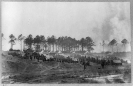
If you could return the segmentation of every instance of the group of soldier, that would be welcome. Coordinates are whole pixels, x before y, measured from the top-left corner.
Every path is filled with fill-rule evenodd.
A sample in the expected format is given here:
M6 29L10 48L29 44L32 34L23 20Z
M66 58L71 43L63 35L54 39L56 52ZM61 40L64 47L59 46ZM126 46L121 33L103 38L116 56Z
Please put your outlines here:
M54 58L47 58L47 56L43 54L39 54L38 52L29 53L27 51L23 57L24 59L37 60L39 62L41 59L44 63L44 61L54 61L56 59Z
M53 56L53 58L46 58L48 57L43 54L39 54L38 52L34 52L30 53L29 52L25 52L25 55L23 57L24 59L28 59L32 60L35 59L39 62L41 59L43 62L48 61L53 61L62 62L75 63L79 63L83 65L85 70L87 66L91 66L90 63L90 62L98 64L100 64L103 69L106 65L122 65L122 63L118 64L114 62L113 63L113 59L109 59L101 58L103 59L100 58L99 60L99 57L92 57L80 56L82 57L77 60L78 61L73 61L72 58L69 57L69 56L63 59L57 58L55 57L57 56Z
M100 64L103 69L105 66L111 65L111 66L118 66L118 65L122 65L122 63L120 62L120 63L114 62L114 60L116 60L116 59L113 60L113 59L105 59L105 58L102 58L102 59L101 58L100 59L97 57L94 58L94 57L87 57L87 58L85 57L86 58L81 61L84 66L84 69L86 69L86 66L90 66L91 65L90 62L95 63L95 64ZM121 61L122 59L117 59L118 60ZM115 57L116 58L116 57Z

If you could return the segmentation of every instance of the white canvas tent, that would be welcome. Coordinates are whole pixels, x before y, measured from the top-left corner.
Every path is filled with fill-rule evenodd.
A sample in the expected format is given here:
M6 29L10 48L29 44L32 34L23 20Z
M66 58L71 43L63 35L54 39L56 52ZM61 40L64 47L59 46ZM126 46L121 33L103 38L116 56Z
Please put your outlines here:
M121 63L121 61L119 60L113 60L114 63Z
M87 51L83 54L89 54L89 52Z
M45 53L44 52L43 50L39 52L40 55Z
M75 53L75 51L71 52L74 53Z
M58 54L61 54L63 52L59 51L58 50Z

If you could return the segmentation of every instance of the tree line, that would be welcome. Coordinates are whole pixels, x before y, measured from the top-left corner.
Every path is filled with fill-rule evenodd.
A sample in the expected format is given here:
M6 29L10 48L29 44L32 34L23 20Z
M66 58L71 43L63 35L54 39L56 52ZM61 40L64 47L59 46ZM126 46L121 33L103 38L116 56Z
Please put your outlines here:
M93 40L92 41L91 37L82 38L79 40L77 40L74 38L66 36L59 37L57 38L53 35L50 37L49 35L46 39L43 35L38 35L33 38L34 37L30 34L26 37L21 34L20 34L17 39L12 33L9 37L10 39L9 43L10 41L11 45L11 49L13 49L13 45L14 45L16 40L19 40L21 44L22 47L22 41L24 41L24 42L28 47L30 50L32 47L32 45L36 46L36 49L40 49L39 45L42 44L44 48L43 49L51 51L60 51L58 50L63 51L77 51L75 50L79 51L81 45L82 48L82 51L84 51L85 47L90 53L93 49L94 51L93 46L95 46Z
M91 37L87 36L89 37L81 38L80 40L76 40L76 39L71 37L65 36L58 37L58 38L53 35L52 36L48 36L47 39L45 36L41 35L37 35L34 37L30 34L26 37L21 34L17 37L15 37L12 33L9 37L10 39L9 43L11 43L11 48L9 49L13 49L13 45L15 45L15 41L17 41L18 40L20 44L21 48L22 51L23 45L22 47L23 42L27 45L29 49L31 49L33 44L36 48L36 50L39 50L40 49L40 45L43 45L43 49L45 50L52 51L80 51L80 47L82 52L83 51L88 50L86 51L90 52L94 50L93 46L96 46L94 42ZM112 53L113 52L114 46L118 47L118 44L116 39L111 40L108 44L108 47L109 45L112 49ZM127 39L124 39L121 42L123 45L125 49L125 45L128 43ZM103 53L104 51L105 44L104 40L101 44L103 48ZM5 34L2 34L2 38L4 35Z

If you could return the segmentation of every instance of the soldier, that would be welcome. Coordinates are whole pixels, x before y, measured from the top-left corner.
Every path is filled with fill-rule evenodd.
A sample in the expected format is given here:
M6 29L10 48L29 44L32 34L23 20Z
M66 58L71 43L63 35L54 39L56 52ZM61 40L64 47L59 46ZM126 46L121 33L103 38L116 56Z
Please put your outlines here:
M41 59L42 57L43 62L46 61L46 55L45 57L42 53L41 55Z
M110 60L110 64L113 65L114 65L113 60Z
M36 52L33 52L32 54L34 59L36 59Z
M26 59L29 59L29 53L26 53Z
M102 68L104 68L105 64L105 60L102 60L101 63Z
M85 70L87 65L90 65L89 61L88 64L85 58L84 60L83 58L82 63L83 61L82 65L84 66L84 70Z
M36 57L39 63L39 60L40 56L38 52Z
M32 59L32 55L29 55L30 59L31 61Z
M86 68L86 64L84 60L83 63L82 63L84 67L84 71Z

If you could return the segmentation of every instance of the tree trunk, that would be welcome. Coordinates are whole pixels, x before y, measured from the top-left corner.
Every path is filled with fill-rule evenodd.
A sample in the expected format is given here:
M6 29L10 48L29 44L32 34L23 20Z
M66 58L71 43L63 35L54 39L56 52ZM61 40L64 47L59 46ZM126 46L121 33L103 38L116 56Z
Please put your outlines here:
M54 43L53 45L53 52L54 50Z
M23 40L23 50L25 50L25 44Z
M22 39L21 41L21 52L22 50Z
M66 49L64 45L63 47L63 51L67 50Z
M103 47L103 54L104 52L104 45Z
M125 52L125 45L124 43L124 48L123 52Z
M82 45L82 50L83 52L84 48Z
M59 51L59 45L57 45L57 51Z
M52 51L52 45L50 45L50 51Z
M62 52L63 50L63 45L62 47Z
M118 52L118 44L117 46L117 54Z
M112 53L113 51L113 45L112 47Z
M13 44L11 42L11 49L13 49Z
M51 45L49 44L48 50L51 51Z
M65 51L65 45L63 48L63 51Z
M48 50L46 48L48 47L45 47L45 50Z
M77 51L79 51L79 45L77 48Z
M57 50L58 45L56 43L56 52Z
M58 44L58 51L60 51L60 46Z
M31 46L33 45L29 45L30 50L31 48Z

